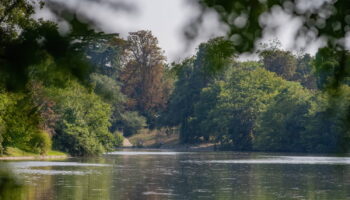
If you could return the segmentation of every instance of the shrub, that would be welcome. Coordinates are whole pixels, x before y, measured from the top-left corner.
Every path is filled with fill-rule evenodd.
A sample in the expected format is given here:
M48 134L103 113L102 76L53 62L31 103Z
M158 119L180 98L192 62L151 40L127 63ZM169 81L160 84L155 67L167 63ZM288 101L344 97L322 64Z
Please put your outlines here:
M29 142L32 147L32 151L35 153L38 153L42 155L46 155L51 149L52 145L51 136L50 138L49 134L44 131L39 131L34 134Z
M121 132L116 132L114 133L115 141L115 146L118 147L122 146L123 144L124 137L123 136Z

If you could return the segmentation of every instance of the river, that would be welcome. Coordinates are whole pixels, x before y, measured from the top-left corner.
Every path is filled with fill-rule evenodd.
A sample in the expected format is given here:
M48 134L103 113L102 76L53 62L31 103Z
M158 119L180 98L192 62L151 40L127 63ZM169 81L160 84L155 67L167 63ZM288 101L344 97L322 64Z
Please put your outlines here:
M26 189L21 191L25 199L46 200L54 199L61 200L95 200L114 199L118 200L137 199L155 200L160 199L236 199L240 200L301 199L333 200L350 199L350 157L324 156L281 154L253 153L218 152L185 152L150 150L122 150L94 158L72 158L61 161L21 161L1 162L0 164L9 166L25 184Z

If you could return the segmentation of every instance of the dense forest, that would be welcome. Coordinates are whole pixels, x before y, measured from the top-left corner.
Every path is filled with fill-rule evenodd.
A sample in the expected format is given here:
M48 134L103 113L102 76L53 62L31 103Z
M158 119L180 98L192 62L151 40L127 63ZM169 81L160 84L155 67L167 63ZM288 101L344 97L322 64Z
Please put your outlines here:
M214 141L220 144L220 148L231 150L247 150L287 152L345 152L344 148L349 145L349 136L346 123L346 112L349 105L350 88L345 80L337 90L323 89L332 82L332 71L326 71L323 65L331 65L337 68L337 58L329 48L321 49L314 57L307 54L294 55L292 52L279 49L274 46L263 49L260 53L260 61L239 61L232 56L227 60L218 62L224 64L221 69L211 73L210 56L202 56L212 49L216 49L226 41L221 38L216 38L200 46L197 55L184 61L173 68L177 73L177 79L174 90L170 98L168 107L164 115L164 124L171 126L179 126L182 142L190 143Z
M332 48L321 48L315 56L301 52L297 53L281 49L278 45L267 45L258 52L260 59L252 61L242 61L239 57L239 52L234 42L223 37L215 38L199 45L196 54L179 62L170 64L166 59L156 37L149 30L132 31L125 39L116 34L108 34L94 31L75 17L69 18L70 32L62 35L54 22L31 18L35 11L34 7L24 3L12 6L11 1L5 1L5 6L0 16L0 114L0 135L1 153L5 153L8 146L27 151L45 155L51 148L66 152L72 155L94 155L109 151L121 145L123 138L135 134L141 129L160 129L175 128L179 131L181 143L190 143L215 142L219 148L229 150L303 152L345 152L350 144L350 135L347 125L350 90L349 81L345 78L341 79L337 78L337 73L342 65L341 61L348 61L350 53L340 54Z

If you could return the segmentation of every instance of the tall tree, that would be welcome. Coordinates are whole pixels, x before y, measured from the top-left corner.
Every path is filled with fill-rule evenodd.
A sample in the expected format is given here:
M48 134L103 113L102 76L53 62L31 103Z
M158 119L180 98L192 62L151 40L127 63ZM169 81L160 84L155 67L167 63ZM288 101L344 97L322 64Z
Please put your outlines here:
M180 135L182 142L188 143L197 142L196 139L202 135L196 133L191 124L193 124L194 106L200 99L201 90L209 84L222 73L218 70L222 70L231 65L235 50L231 42L220 37L209 40L207 43L203 43L198 47L198 51L195 57L188 58L181 63L175 66L174 69L178 71L178 79L175 84L175 88L171 96L167 110L163 115L164 124L171 126L175 126L180 125Z
M126 64L122 71L121 79L124 84L122 90L131 100L128 105L147 117L149 122L152 124L158 113L164 106L167 100L164 94L165 85L163 80L163 76L165 63L165 57L162 50L158 45L158 41L156 37L152 35L151 31L144 31L131 32L128 38L127 57Z
M288 80L292 80L293 77L296 71L297 65L297 60L296 58L291 52L278 49L268 49L263 51L262 51L260 55L261 58L265 68L270 71L274 72L278 75Z
M342 62L349 64L350 62L350 54L347 50L344 54L344 52L340 52L330 48L321 48L316 55L313 63L317 76L317 86L321 89L332 89L347 83L349 79L350 75L350 68L344 67Z
M297 56L297 67L296 72L294 75L293 80L300 82L303 86L309 89L317 89L317 82L316 77L315 70L312 64L314 61L314 57L313 57L309 54L302 54Z

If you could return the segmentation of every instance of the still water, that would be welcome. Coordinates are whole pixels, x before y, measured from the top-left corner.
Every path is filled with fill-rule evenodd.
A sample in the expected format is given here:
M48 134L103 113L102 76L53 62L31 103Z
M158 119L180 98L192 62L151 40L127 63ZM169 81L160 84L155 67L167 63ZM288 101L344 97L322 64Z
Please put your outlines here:
M90 200L118 199L122 200L133 199L220 199L257 200L284 199L305 199L330 200L350 199L350 157L294 155L252 153L216 152L183 152L150 150L138 151L124 150L107 154L97 158L74 158L61 161L28 161L2 162L0 165L8 165L26 185L26 189L22 191L25 199L34 200L40 199L45 200L53 199L64 200Z

